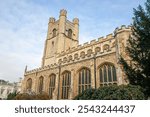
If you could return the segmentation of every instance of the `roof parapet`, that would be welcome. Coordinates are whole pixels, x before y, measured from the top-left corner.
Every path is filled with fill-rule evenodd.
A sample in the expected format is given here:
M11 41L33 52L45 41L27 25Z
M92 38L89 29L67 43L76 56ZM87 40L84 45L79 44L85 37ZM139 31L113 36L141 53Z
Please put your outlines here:
M114 31L115 36L118 32L119 33L123 31L128 31L126 30L130 31L132 27L133 26L128 25L130 26L122 25L121 27L117 27Z
M112 39L113 38L113 34L111 33L112 34L108 34L106 37L106 39Z
M84 47L88 45L90 43L86 42L83 44Z
M91 39L90 44L92 44L96 43L96 39L92 40Z
M104 37L99 37L101 38L98 38L99 43L101 40L104 40Z
M76 47L79 49L83 46L81 44Z

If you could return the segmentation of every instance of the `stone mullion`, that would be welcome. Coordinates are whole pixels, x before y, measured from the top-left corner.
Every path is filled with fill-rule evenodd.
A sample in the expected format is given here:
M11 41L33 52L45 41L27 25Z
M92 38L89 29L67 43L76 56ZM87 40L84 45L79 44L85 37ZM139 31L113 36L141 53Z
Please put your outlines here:
M111 69L111 75L112 83L114 83L114 79L113 81L114 77L113 72L113 67L111 66L110 65Z
M104 86L104 67L102 67L102 75L103 83L102 83Z
M58 95L58 83L59 77L58 79L59 75L60 74L56 73L55 78L55 87L52 95L54 100L56 100Z

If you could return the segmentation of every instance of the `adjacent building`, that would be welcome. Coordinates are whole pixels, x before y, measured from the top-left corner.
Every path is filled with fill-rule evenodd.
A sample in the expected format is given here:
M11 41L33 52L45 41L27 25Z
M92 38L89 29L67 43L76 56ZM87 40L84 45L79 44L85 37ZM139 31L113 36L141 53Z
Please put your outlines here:
M11 83L7 81L3 80L0 80L0 99L7 99L7 97L10 93L17 92L21 92L21 78L19 82L17 82Z

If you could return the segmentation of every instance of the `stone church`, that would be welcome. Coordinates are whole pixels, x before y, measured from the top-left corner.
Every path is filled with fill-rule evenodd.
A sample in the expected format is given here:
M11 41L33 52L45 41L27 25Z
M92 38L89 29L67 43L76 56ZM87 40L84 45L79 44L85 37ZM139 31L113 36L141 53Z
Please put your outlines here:
M101 87L105 85L112 85L112 84L116 85L127 84L128 82L125 76L119 63L119 59L120 55L127 59L128 59L125 47L127 46L127 41L131 32L131 27L121 26L120 28L116 28L113 33L108 35L105 37L101 37L96 40L92 40L88 43L84 43L83 45L79 45L79 19L75 18L71 21L67 20L67 10L60 10L59 20L55 20L52 16L49 20L48 26L47 37L45 41L45 45L43 54L42 63L41 67L29 71L26 69L24 74L24 78L22 82L22 92L31 92L40 93L45 92L49 95L51 99L73 99L77 95L87 89L92 88L97 88Z

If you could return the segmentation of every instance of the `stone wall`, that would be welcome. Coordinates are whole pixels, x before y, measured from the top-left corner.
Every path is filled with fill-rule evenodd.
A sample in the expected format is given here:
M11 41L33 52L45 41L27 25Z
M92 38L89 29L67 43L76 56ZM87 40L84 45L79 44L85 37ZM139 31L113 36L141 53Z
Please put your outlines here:
M61 99L62 89L61 91L62 85L63 74L66 70L67 71L72 74L71 75L71 85L69 91L69 99L71 99L78 95L79 81L79 72L82 68L86 68L90 70L91 78L91 86L92 88L96 88L100 87L100 76L99 71L100 67L104 64L110 64L114 66L116 71L117 77L117 81L115 82L119 85L128 83L125 79L125 76L123 72L119 63L119 58L121 54L124 58L128 59L125 48L127 45L127 41L131 32L131 28L129 25L128 27L124 26L124 25L119 28L116 28L114 32L110 34L105 37L98 38L98 40L94 40L90 41L90 43L87 42L82 45L78 45L78 25L79 21L76 17L73 21L73 23L65 19L64 19L67 11L63 10L60 12L60 17L61 19L63 15L63 22L66 22L63 26L58 28L60 28L64 31L65 30L61 28L65 25L67 25L67 30L71 28L75 31L75 35L73 31L74 38L77 42L72 45L71 46L71 42L67 41L66 41L66 45L65 43L61 43L60 46L56 41L57 45L58 46L54 47L57 51L58 49L63 51L59 52L52 52L51 47L50 45L52 40L48 39L46 40L42 63L43 63L42 67L28 71L25 71L24 78L22 85L22 92L26 92L27 90L27 81L30 77L32 80L32 88L31 90L36 93L39 93L38 89L39 85L39 78L42 76L44 79L44 86L43 91L47 93L49 92L50 74L56 74L55 88L53 92L53 99ZM61 40L65 36L65 40L69 40L69 38L65 34L62 35L51 39L55 40L55 38L59 39L55 41ZM56 22L54 18L51 18L50 21L52 23ZM63 46L65 47L69 47L70 48L61 49L59 48ZM49 32L47 38L48 38L52 37L50 33ZM48 32L51 31L52 28L49 27ZM59 19L56 23L58 25ZM53 26L51 27L57 26L50 24ZM51 55L53 57L50 59Z

